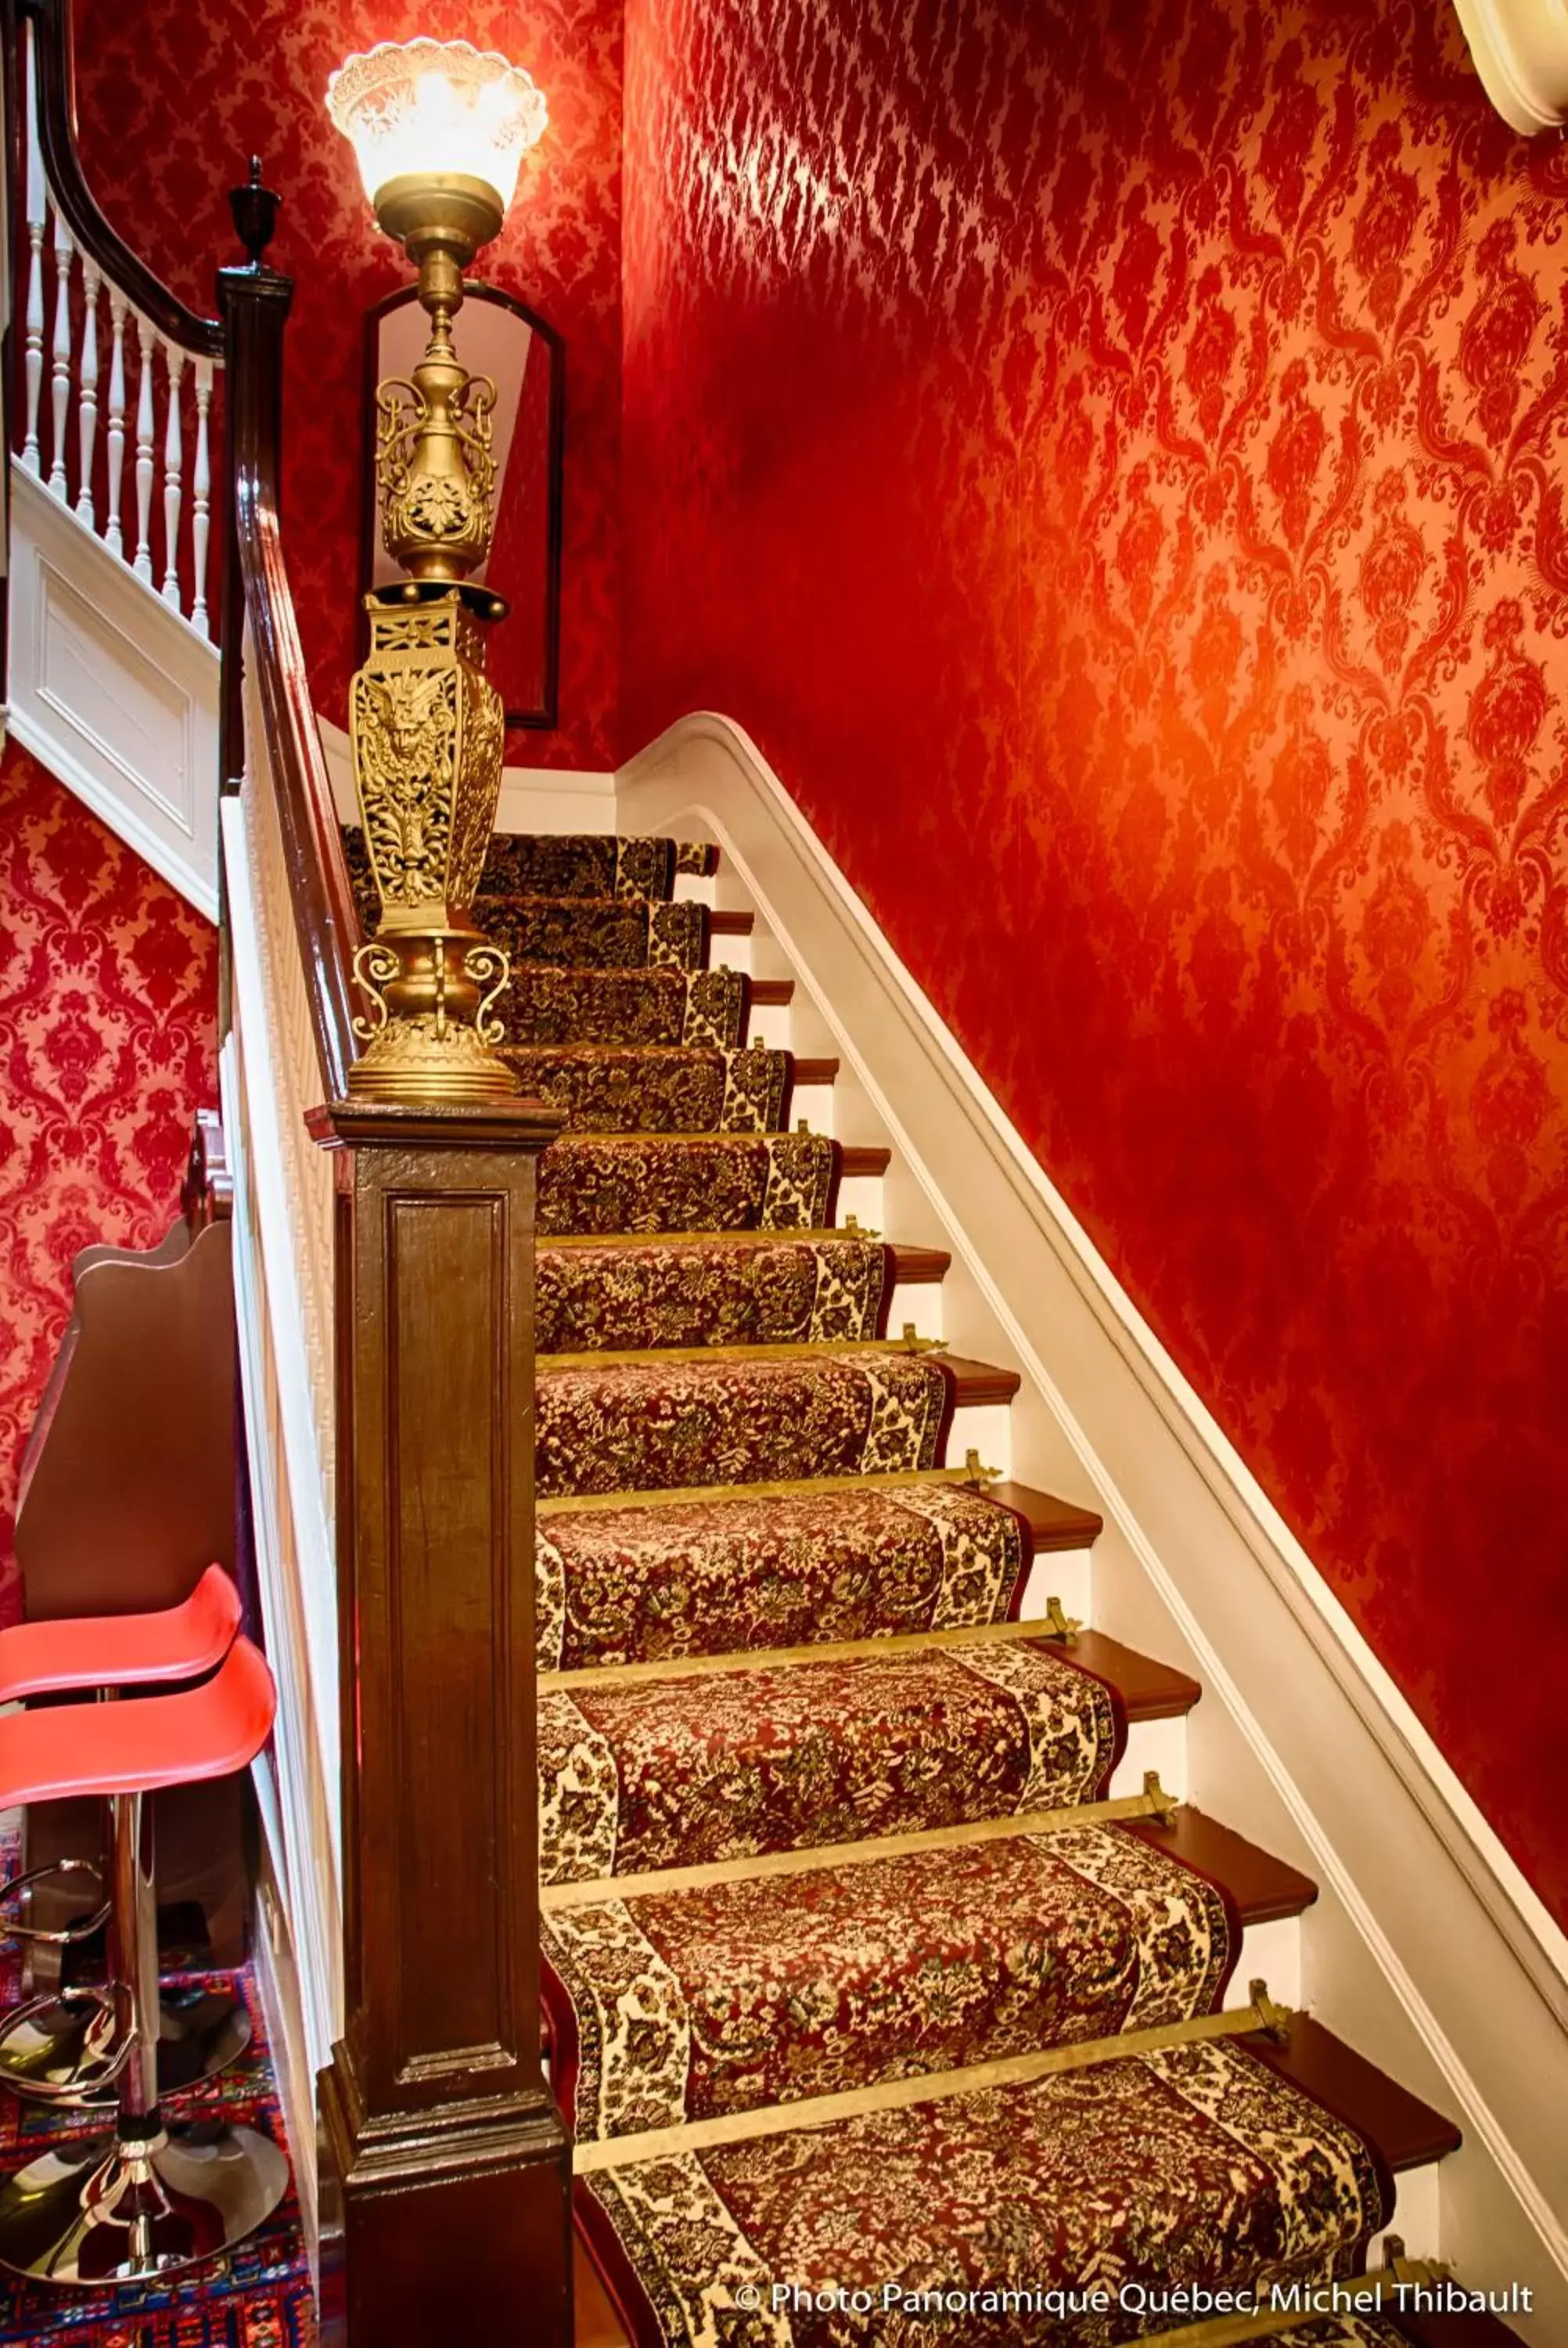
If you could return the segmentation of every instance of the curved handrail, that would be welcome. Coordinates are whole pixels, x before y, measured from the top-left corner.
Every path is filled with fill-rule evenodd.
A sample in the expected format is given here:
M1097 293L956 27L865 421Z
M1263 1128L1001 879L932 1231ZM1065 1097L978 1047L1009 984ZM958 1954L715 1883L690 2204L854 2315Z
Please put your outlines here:
M77 246L166 338L191 355L220 358L223 350L222 323L189 309L124 242L105 218L83 175L77 144L75 77L70 21L70 0L18 0L18 17L33 26L36 87L35 104L45 171L54 198Z
M218 273L230 398L227 447L229 501L223 625L224 782L231 788L243 762L238 695L243 622L249 621L250 653L275 783L292 903L323 1080L328 1099L342 1099L354 1056L353 958L359 941L359 927L282 550L279 522L282 335L292 295L292 281L264 266L258 244L247 234L253 263Z

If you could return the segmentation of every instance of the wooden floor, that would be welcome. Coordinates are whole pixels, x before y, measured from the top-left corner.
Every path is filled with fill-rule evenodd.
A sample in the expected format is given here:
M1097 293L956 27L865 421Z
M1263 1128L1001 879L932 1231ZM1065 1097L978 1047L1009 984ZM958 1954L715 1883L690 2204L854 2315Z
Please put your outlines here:
M628 2337L579 2240L574 2236L575 2348L630 2348Z

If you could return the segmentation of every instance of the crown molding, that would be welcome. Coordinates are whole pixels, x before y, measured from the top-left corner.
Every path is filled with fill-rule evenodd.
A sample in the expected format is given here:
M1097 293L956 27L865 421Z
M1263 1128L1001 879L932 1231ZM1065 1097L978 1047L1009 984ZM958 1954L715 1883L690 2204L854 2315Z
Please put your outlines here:
M1568 8L1563 0L1455 0L1456 9L1481 82L1497 110L1518 131L1531 136L1568 123Z

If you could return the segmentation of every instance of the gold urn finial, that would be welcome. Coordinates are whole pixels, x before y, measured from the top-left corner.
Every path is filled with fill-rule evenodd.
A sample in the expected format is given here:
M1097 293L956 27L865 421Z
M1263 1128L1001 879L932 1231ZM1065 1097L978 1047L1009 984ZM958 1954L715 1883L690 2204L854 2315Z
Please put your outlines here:
M431 321L430 341L412 376L378 386L376 468L384 545L408 575L404 584L367 594L372 645L351 686L350 736L366 847L381 904L376 933L357 953L354 973L373 1008L359 1026L368 1046L349 1074L351 1092L380 1099L477 1100L517 1094L519 1080L493 1048L505 1033L490 1008L509 980L507 956L475 926L471 911L495 819L504 754L504 708L484 673L484 629L506 613L501 599L465 582L490 552L495 472L490 426L497 386L463 367L452 341L467 263L500 230L523 152L545 129L545 101L525 71L467 43L417 40L350 57L328 84L328 112L353 143L377 220L418 269L418 296Z

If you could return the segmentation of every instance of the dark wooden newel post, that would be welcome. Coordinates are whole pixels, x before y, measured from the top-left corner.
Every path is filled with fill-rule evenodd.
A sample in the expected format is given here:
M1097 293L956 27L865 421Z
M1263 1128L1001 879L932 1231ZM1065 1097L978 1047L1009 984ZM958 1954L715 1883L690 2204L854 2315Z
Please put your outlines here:
M456 2342L569 2343L571 2334L569 2142L540 2069L533 1537L533 1224L536 1158L559 1121L537 1102L481 1107L408 1108L357 1101L329 1106L311 1121L317 1139L340 1151L337 1189L337 1501L343 1696L345 2032L322 2080L323 2295L326 2337L355 2348L451 2348Z

